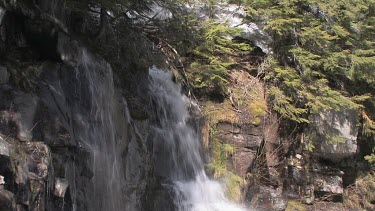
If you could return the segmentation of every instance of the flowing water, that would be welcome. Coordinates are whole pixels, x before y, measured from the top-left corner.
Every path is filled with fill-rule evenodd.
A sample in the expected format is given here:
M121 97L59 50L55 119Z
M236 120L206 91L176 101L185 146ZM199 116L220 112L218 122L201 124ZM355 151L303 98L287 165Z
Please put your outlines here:
M108 64L99 65L94 63L90 55L84 51L77 75L78 78L85 78L88 83L88 90L85 90L87 95L90 95L91 102L88 102L89 113L84 117L82 117L82 121L90 122L87 126L85 133L81 133L78 137L82 143L92 154L93 176L92 180L93 184L89 206L89 210L95 210L99 211L108 210L122 210L124 206L123 204L124 200L123 196L122 187L124 176L121 158L121 150L118 138L116 137L115 124L114 119L116 114L114 105L116 104L115 98L113 78L111 68Z
M81 150L81 154L77 154L75 158L69 160L65 172L65 176L69 181L70 193L72 200L72 210L109 211L119 211L124 210L125 199L124 186L125 182L124 167L122 156L125 141L123 137L127 137L127 128L122 126L127 124L123 114L120 113L125 109L119 108L117 99L116 101L112 71L110 65L82 48L77 57L77 66L66 68L62 67L58 68L55 75L53 71L46 71L48 75L44 81L47 87L48 92L44 95L46 100L47 105L58 113L66 128L69 128L69 133L74 146Z
M43 96L48 106L57 113L60 119L68 129L73 144L84 153L73 158L67 166L65 177L69 180L70 194L72 202L71 210L110 211L125 211L142 210L143 205L135 191L140 189L139 194L143 194L142 187L147 179L142 173L142 169L146 168L149 162L141 151L147 152L144 145L140 146L135 137L131 122L125 101L115 91L111 67L105 62L97 58L82 48L79 54L78 63L75 68L53 67L59 71L48 71L51 67L46 67L46 75L44 81L46 88ZM157 176L164 178L168 183L173 196L173 210L186 211L240 211L244 209L228 200L220 183L209 179L204 172L204 163L201 156L199 136L194 128L190 125L192 119L189 113L189 99L182 94L180 86L172 82L171 75L155 68L150 68L150 74L151 80L150 84L151 96L155 105L153 115L155 120L152 132L154 167ZM162 205L158 211L171 210Z
M225 197L223 188L219 182L211 180L207 177L204 171L204 163L201 156L199 136L189 123L191 119L189 112L189 101L187 97L181 93L181 87L173 82L170 74L152 67L149 72L152 80L151 88L156 106L156 113L158 121L155 130L154 144L155 168L158 174L172 182L172 187L175 193L174 200L178 210L183 211L243 211L245 209L238 205L232 203Z

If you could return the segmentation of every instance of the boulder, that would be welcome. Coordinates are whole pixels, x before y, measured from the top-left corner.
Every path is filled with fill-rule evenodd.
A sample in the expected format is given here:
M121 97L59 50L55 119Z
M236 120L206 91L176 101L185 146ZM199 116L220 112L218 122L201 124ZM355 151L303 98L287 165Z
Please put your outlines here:
M314 181L315 191L322 192L322 193L339 194L343 194L342 176L338 175L331 175L317 174Z
M54 195L61 198L64 198L66 191L69 185L68 180L64 178L55 178L55 186Z
M251 187L250 190L249 194L253 196L251 202L257 210L265 210L282 211L286 209L288 202L287 204L287 200L283 195L281 189L276 189L272 187L264 186L259 186L255 187Z
M9 72L8 72L6 67L0 66L0 85L2 85L8 83L10 75ZM1 24L1 17L2 19L1 14L1 7L0 10L0 26Z
M311 166L313 167L312 172L313 170L313 183L315 191L324 194L328 193L329 194L343 194L343 178L344 172L343 172L339 169L328 166L316 162Z
M247 9L239 6L235 4L216 4L213 6L209 5L210 9L208 8L207 4L201 3L196 3L191 5L189 9L193 12L201 19L207 19L211 16L214 15L217 19L223 23L228 23L229 27L236 28L241 28L243 31L240 37L244 39L248 40L254 43L258 47L266 54L273 54L271 45L273 41L271 36L267 32L262 29L263 27L260 23L243 21L246 17ZM214 14L211 13L215 10Z
M338 162L345 158L355 155L357 151L357 137L358 133L357 120L358 115L356 111L352 110L346 110L344 111L326 111L314 116L310 118L311 126L308 130L307 135L307 139L313 144L315 148L313 151L314 156L335 162Z

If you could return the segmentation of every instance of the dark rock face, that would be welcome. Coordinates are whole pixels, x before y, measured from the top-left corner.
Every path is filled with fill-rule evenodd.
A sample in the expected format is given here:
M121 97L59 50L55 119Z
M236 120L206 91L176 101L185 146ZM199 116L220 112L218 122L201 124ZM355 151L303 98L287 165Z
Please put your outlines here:
M121 83L120 87L115 87L111 67L105 60L86 49L68 30L72 14L64 8L64 1L60 0L46 1L0 1L0 57L8 58L0 62L0 210L75 210L143 210L143 205L148 206L144 196L150 184L159 185L157 181L149 180L152 175L151 160L145 138L149 129L148 116L143 114L140 122L132 119L135 115L129 111L127 99L124 93L133 92L134 98L129 102L138 102L138 106L148 111L146 104L147 77L137 81L128 78L129 84ZM143 93L138 99L137 90ZM99 193L95 188L102 189Z
M15 210L16 208L14 196L12 193L6 190L0 188L0 210L2 211Z
M4 67L0 66L0 85L2 85L8 83L9 79L9 74L6 67Z

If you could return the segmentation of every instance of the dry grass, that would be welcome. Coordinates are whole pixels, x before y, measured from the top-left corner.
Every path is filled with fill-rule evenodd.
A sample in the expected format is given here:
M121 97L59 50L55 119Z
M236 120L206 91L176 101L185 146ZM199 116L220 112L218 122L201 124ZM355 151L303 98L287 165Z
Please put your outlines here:
M367 174L363 176L358 179L357 180L355 184L345 190L344 197L344 204L347 209L352 210L375 210L375 173L374 171L372 172Z
M233 124L239 124L240 120L238 114L231 104L232 103L228 100L223 101L225 102L219 104L211 102L207 102L204 110L206 115L209 120L211 126L215 126L218 122L227 122Z

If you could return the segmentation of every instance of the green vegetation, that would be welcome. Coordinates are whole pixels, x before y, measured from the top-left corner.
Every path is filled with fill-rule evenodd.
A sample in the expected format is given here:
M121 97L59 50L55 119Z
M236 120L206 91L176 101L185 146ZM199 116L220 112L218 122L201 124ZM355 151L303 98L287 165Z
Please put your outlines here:
M307 115L315 114L324 110L337 110L351 108L355 109L364 108L359 102L368 99L367 92L356 88L360 83L374 87L372 70L375 64L374 43L374 36L368 36L374 33L369 24L374 22L374 9L370 1L357 1L353 2L343 1L321 1L317 0L305 1L279 1L247 1L246 3L251 7L249 17L253 20L267 20L264 29L274 38L274 55L268 57L264 70L265 75L264 79L272 85L269 91L274 109L283 116L299 123L308 122Z
M355 184L347 189L344 194L344 204L347 209L352 210L374 210L375 206L373 202L375 201L375 178L374 171L363 176L358 179L357 180Z
M237 43L227 38L238 36L241 31L239 28L229 28L226 23L221 23L212 19L209 19L202 24L202 38L200 41L198 46L194 48L192 62L189 69L190 77L193 78L192 83L193 87L200 93L220 95L226 95L227 90L225 85L228 83L228 73L232 65L234 65L234 61L230 56L235 54L236 52L245 51L249 51L251 48L247 43Z
M210 140L211 162L207 166L208 171L214 178L223 180L224 185L225 189L225 193L228 198L234 201L241 202L241 188L243 185L243 179L229 170L227 169L228 161L229 157L235 152L235 148L232 144L223 143L218 139L216 133L218 132L213 128L211 126L210 133Z
M365 138L370 140L374 140L375 136L375 122L370 119L364 112L363 114L363 129L362 134ZM365 159L372 164L375 164L375 143L371 142L373 143L369 143L370 147L371 145L373 146L372 153L368 155L365 156Z
M306 205L305 205L302 203L297 201L289 200L288 203L286 210L287 211L306 211L307 209L306 210Z
M216 178L220 178L228 172L227 167L227 161L230 154L234 152L234 147L228 144L224 144L220 142L220 141L216 136L217 131L213 128L210 128L210 141L211 161L207 166L208 170L213 177Z
M240 202L241 200L241 188L243 185L243 178L231 172L228 172L225 177L224 179L225 189L225 193L227 197L231 200L236 202Z
M309 116L328 110L337 110L354 109L363 112L363 130L366 140L374 140L374 131L371 125L375 116L375 103L372 97L375 93L375 0L357 0L353 1L341 0L334 1L312 0L238 0L233 2L247 7L249 21L264 23L263 29L272 37L273 41L272 47L273 53L267 56L259 70L268 86L268 90L270 106L286 120L291 120L302 126L309 122ZM333 137L326 137L333 142L342 142L342 137ZM371 155L366 156L367 161L375 162L375 152Z

